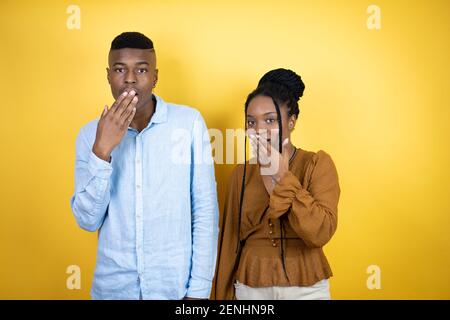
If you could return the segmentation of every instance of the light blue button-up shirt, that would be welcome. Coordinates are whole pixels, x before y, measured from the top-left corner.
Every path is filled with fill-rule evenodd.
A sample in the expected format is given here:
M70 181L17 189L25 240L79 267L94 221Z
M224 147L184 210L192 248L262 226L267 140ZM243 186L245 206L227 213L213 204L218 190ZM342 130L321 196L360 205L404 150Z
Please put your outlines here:
M80 130L76 144L75 192L71 200L72 210L79 226L88 231L99 231L97 262L90 296L95 299L139 299L141 293L143 299L180 299L186 296L197 298L209 298L216 261L218 229L218 212L216 184L209 137L202 115L195 109L168 103L156 96L156 110L146 128L139 132L132 128L128 129L120 144L112 151L110 163L99 159L92 151L98 120L90 122Z

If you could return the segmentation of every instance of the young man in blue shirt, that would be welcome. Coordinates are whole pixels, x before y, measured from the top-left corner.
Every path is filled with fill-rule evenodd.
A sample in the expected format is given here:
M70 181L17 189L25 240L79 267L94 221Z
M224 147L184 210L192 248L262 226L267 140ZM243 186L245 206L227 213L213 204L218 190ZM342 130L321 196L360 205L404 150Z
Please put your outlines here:
M192 108L169 103L152 93L158 79L155 50L152 41L142 34L135 32L125 32L115 38L112 43L108 61L107 76L115 102L110 107L105 106L100 118L89 123L80 130L76 143L75 192L71 200L71 207L79 227L92 232L99 230L97 261L91 295L93 299L205 299L209 297L215 268L218 231L218 210L215 178L209 138L204 120L199 112Z

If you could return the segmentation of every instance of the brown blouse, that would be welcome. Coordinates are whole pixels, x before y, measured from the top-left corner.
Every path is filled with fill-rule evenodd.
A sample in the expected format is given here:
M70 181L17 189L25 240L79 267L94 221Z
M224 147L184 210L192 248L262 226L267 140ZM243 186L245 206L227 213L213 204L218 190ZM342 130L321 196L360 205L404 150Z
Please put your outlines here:
M239 204L243 172L243 164L236 166L229 181L223 214L221 218L216 272L213 284L211 299L230 300L235 298L234 284L236 280L251 287L284 286L309 286L332 275L331 269L323 252L322 248L331 238L337 228L337 208L340 190L336 168L330 156L322 150L316 153L298 149L290 164L288 172L276 186L269 197L263 182L258 164L247 164L246 183L241 218L240 239L242 250L238 250L238 234Z

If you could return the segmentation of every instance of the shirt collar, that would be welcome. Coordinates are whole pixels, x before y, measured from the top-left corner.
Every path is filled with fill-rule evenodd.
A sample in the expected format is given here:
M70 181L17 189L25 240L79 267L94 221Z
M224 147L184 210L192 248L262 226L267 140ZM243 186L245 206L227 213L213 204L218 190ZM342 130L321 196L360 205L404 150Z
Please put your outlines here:
M149 126L152 123L162 123L167 121L167 104L163 99L158 96L154 94L156 100L156 104L155 108L156 108L155 112L149 122Z
M155 123L162 123L167 121L167 104L163 99L158 96L154 94L153 95L156 100L155 111L146 127L140 132L142 132L146 131ZM138 132L133 128L129 127L127 131L131 134L138 134Z

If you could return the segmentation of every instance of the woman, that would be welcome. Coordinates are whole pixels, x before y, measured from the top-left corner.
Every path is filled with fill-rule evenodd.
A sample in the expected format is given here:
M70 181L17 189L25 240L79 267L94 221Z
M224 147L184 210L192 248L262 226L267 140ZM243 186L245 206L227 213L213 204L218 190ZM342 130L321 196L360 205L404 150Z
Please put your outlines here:
M246 127L253 149L256 153L255 161L239 165L234 169L229 182L221 225L217 266L212 298L219 299L330 299L328 279L333 273L321 248L333 237L337 224L337 208L340 191L336 169L331 157L322 150L316 153L297 148L290 142L290 135L294 128L299 113L298 100L302 96L305 87L300 77L293 70L277 69L265 74L260 80L257 88L249 95L245 104Z

